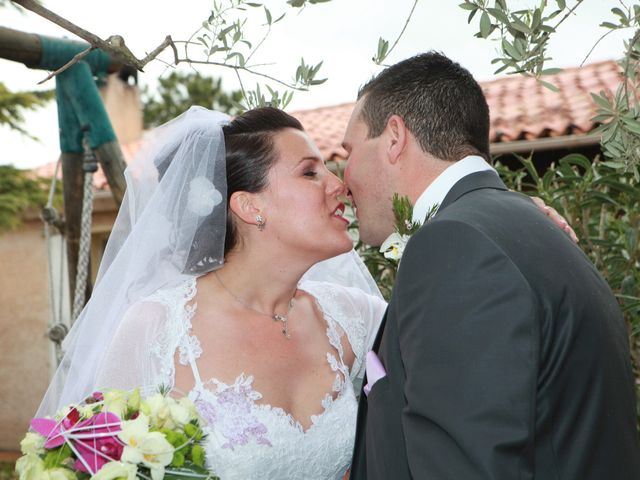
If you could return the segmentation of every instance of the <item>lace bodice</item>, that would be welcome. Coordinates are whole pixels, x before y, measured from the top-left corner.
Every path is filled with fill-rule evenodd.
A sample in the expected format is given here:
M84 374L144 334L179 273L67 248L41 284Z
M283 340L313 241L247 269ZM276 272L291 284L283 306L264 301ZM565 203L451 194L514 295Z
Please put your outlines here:
M142 311L153 311L156 316L161 312L162 320L153 340L151 348L154 377L150 385L174 385L176 350L179 363L192 366L196 386L188 393L206 423L207 442L206 449L208 467L224 480L243 479L341 479L349 466L354 442L357 405L355 392L364 373L364 360L366 352L370 347L386 306L381 299L367 295L360 291L323 282L306 281L300 284L300 288L315 297L327 323L327 334L332 351L327 352L327 361L335 375L332 392L328 392L322 402L323 412L311 417L311 425L305 430L299 422L282 409L258 402L263 396L253 388L253 377L250 372L241 372L231 385L215 379L201 379L197 362L203 352L200 342L191 332L191 320L195 313L197 306L191 302L196 295L196 282L194 278L175 288L158 291L146 299ZM342 338L344 334L356 357L351 369L344 363Z

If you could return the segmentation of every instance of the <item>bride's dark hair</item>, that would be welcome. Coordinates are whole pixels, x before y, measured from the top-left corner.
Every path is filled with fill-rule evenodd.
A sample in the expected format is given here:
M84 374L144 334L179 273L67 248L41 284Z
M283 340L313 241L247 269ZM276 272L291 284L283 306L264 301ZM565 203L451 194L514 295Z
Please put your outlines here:
M285 129L290 128L302 131L303 127L297 119L281 110L270 107L264 107L247 111L222 128L225 140L226 158L227 193L227 219L224 255L237 245L238 240L237 231L229 209L229 199L234 192L241 191L252 193L260 192L266 188L268 172L276 160L278 153L275 148L273 138L276 133Z
M256 194L268 186L268 173L278 156L273 139L275 134L282 130L290 128L303 131L303 127L297 119L281 110L270 107L263 107L247 111L236 117L228 124L223 127L226 156L227 202L227 215L224 251L225 255L238 244L238 233L229 209L229 199L234 192L243 191ZM209 234L211 227L206 220L197 232L189 256L188 271L198 274L202 265L206 268L206 260L209 256L208 249L211 236Z

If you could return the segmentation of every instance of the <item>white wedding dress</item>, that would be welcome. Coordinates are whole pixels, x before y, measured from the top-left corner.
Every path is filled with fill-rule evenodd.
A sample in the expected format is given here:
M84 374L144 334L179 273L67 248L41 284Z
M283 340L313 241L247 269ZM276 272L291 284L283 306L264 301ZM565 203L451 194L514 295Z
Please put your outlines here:
M196 385L188 394L206 423L206 455L208 468L223 480L288 479L325 480L342 478L350 464L355 434L357 403L355 392L364 374L364 358L370 348L387 304L378 297L366 294L360 290L329 283L305 280L298 287L314 296L327 322L327 335L333 349L326 354L327 361L336 376L332 389L322 401L323 412L311 418L311 426L305 431L299 422L282 409L259 402L262 394L254 389L252 372L239 372L234 384L226 384L214 378L201 379L197 362L202 353L200 342L191 332L191 321L197 306L190 301L196 296L196 279L192 278L178 287L158 291L131 308L107 356L107 361L126 358L130 365L145 365L153 371L143 373L146 378L153 378L149 390L158 385L175 386L175 356L184 365L191 365ZM117 368L118 378L110 378L108 368L101 374L101 385L138 386L140 375L131 368L131 378L122 378L122 368ZM343 361L343 344L341 340L344 334L355 355L355 363L350 369ZM150 342L152 360L131 358L131 352L145 350L135 347L140 342Z

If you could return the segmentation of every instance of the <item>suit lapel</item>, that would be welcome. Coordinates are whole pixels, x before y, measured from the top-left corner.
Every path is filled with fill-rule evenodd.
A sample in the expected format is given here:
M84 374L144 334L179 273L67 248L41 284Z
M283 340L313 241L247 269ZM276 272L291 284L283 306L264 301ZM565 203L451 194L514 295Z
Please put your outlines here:
M475 190L488 188L507 191L508 189L497 174L492 171L482 171L467 175L454 184L439 207L437 212L440 212L448 206L453 203L466 194Z

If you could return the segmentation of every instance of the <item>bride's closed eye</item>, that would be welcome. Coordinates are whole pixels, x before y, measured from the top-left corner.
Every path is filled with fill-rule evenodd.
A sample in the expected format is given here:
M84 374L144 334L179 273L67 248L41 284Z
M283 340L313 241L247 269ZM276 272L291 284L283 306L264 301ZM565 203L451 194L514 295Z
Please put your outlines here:
M308 177L312 177L312 178L317 176L317 172L314 170L305 171L303 175Z

